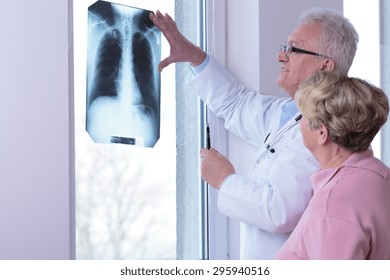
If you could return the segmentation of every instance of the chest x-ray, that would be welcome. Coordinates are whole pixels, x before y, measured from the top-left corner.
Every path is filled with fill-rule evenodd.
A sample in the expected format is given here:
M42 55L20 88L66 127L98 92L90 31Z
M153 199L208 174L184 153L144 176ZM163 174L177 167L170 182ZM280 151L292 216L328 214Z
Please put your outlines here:
M154 147L160 136L160 75L157 69L161 56L161 33L149 19L149 11L99 0L88 8L88 40L86 126L87 131L95 143L116 143L150 147Z

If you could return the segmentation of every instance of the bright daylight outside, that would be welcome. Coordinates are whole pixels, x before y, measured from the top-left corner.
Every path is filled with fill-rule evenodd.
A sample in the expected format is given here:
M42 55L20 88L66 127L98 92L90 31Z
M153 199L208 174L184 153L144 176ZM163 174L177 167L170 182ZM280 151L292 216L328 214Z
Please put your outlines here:
M76 192L76 245L77 259L176 259L176 149L174 68L168 69L161 74L160 114L159 129L159 138L153 148L154 141L149 146L132 145L130 138L123 139L119 137L109 143L94 142L86 129L86 116L90 105L87 101L87 89L91 87L91 75L87 77L87 58L92 48L105 39L96 38L92 42L90 34L91 28L107 29L122 45L122 53L135 51L117 38L127 38L129 32L133 32L134 24L127 24L125 28L118 28L117 25L129 20L129 15L116 16L116 22L108 24L106 9L101 9L100 14L91 18L87 10L97 1L73 1L74 35L75 114ZM174 15L174 0L154 1L129 1L110 1L116 4L154 11L158 8ZM100 112L100 119L93 124L101 125L106 119L112 119L121 113L120 109L99 112L103 107L95 106L93 113ZM162 43L161 57L167 56L167 46ZM106 96L95 99L112 101L113 97L108 92ZM161 48L157 40L155 44L149 44L152 51ZM127 86L126 94L133 94L136 88ZM138 28L146 33L151 30L139 24ZM110 124L114 126L120 122L118 117ZM128 81L132 79L129 71L127 71ZM148 69L142 63L138 68ZM111 59L107 67L113 67ZM125 67L122 61L118 67Z

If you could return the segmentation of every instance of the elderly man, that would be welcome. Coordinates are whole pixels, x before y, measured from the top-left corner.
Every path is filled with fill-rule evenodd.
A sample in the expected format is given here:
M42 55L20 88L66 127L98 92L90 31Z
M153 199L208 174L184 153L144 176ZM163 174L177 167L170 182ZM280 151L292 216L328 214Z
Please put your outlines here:
M167 15L163 15L159 11L149 16L155 25L160 29L170 44L170 56L160 62L159 71L171 63L182 62L190 62L194 76L189 82L213 113L224 119L226 128L247 142L258 147L258 151L247 177L235 173L233 165L215 149L202 149L200 152L203 158L201 169L203 179L219 191L218 208L221 213L241 221L240 259L273 259L277 252L287 239L299 220L312 195L309 177L318 168L318 164L303 144L298 124L300 119L300 115L295 104L294 95L299 85L315 71L335 71L345 75L352 63L357 48L358 36L353 26L340 14L324 9L317 8L306 11L302 16L299 25L281 46L277 59L282 64L277 84L289 94L292 98L284 98L262 95L247 88L238 81L212 57L186 39L178 30L174 21Z

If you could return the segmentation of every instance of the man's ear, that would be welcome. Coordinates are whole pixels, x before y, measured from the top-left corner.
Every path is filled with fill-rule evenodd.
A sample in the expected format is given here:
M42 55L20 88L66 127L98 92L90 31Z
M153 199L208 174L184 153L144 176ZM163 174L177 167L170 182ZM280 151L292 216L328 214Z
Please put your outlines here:
M317 130L318 135L317 133L318 139L317 137L318 144L322 145L326 144L329 139L329 130L324 125L320 124L320 126Z
M322 65L320 70L331 71L333 71L335 67L335 64L333 60L329 59L325 59L322 61Z

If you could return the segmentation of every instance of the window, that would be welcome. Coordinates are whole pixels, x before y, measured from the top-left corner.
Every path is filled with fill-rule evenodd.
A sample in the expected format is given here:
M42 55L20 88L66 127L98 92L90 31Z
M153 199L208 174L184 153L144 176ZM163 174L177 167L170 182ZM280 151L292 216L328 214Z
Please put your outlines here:
M390 69L390 5L389 1L380 1L381 15L381 35L382 35L380 43L381 43L381 52L382 56L381 61L381 66L382 74L381 72L382 82L382 87L387 94L387 95L390 100L390 77L389 73ZM382 160L390 167L390 148L389 144L390 134L390 121L387 121L383 130L382 131Z
M380 10L379 5L379 0L369 1L362 1L344 0L344 14L351 22L355 27L359 35L358 49L353 63L349 72L349 76L357 77L368 80L376 86L381 87L381 64L380 41L380 19L379 15ZM373 141L372 146L375 157L381 158L383 154L381 144L381 135L379 132Z
M188 93L189 89L183 85L189 65L170 66L161 73L161 111L160 138L154 147L143 147L125 144L109 144L95 143L86 131L86 73L88 26L88 8L97 1L73 1L74 23L75 127L76 189L76 259L202 259L203 222L201 210L203 206L201 182L199 174L199 158L198 153L202 140L201 126L202 106L195 94ZM175 17L179 27L186 36L194 42L199 42L201 38L199 16L203 10L200 1L163 1L119 0L108 2L154 11L158 9ZM169 47L162 35L162 58L169 55Z

